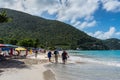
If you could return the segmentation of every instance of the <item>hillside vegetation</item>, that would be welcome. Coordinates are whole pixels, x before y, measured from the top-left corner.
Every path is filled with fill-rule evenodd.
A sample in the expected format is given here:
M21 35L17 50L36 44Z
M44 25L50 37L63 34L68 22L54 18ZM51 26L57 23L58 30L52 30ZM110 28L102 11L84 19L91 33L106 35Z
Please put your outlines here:
M119 39L111 38L112 39L103 40L103 43L107 46L108 46L109 49L114 50L120 50L120 40Z
M4 8L0 9L0 12L4 10L5 10L8 18L10 18L10 21L8 21L0 23L0 43L7 43L19 45L27 47L37 47L50 48L59 47L65 49L74 49L78 48L88 50L99 50L110 49L105 45L103 44L102 40L97 39L93 37L89 36L85 33L84 32L79 30L72 26L55 20L49 20L39 17L35 16L25 13L13 10L7 9L2 9Z

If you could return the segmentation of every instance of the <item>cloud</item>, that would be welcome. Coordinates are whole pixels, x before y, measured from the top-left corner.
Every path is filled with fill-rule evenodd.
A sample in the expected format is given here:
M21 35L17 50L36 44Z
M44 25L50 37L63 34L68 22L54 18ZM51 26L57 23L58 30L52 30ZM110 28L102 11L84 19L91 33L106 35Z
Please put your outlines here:
M106 11L119 12L120 12L120 1L118 0L101 0L101 1L103 5L103 9L107 10Z
M24 2L27 9L27 13L28 12L42 16L40 15L45 12L45 11L52 15L53 14L57 12L59 7L59 1L55 0L27 0ZM29 4L28 5L28 3L29 3Z
M20 1L16 0L1 0L0 3L0 8L8 8L17 10L22 11L24 11L23 2L23 0L18 0Z
M79 29L82 29L95 26L96 25L96 21L94 20L92 21L85 21L83 22L77 21L73 23L72 21L73 26L75 26Z
M1 0L0 5L0 7L8 8L17 10L29 13L35 15L41 16L45 14L43 13L46 12L50 15L54 15L56 17L53 19L61 20L59 21L67 22L69 21L71 25L73 25L78 28L81 29L92 26L94 26L93 24L95 21L93 16L94 12L98 9L99 5L99 0ZM81 19L85 20L83 21L79 20ZM76 22L72 23L70 22L74 21Z
M41 16L42 12L43 14L45 10L46 11L50 14L52 14L56 12L57 10L58 5L58 1L54 0L1 0L0 3L0 7L3 8L8 8L21 11L29 13L35 15Z
M118 32L114 34L118 35L116 36L120 36L120 32Z
M61 5L59 11L58 15L58 19L66 19L64 20L71 19L84 18L92 15L94 12L98 7L98 0L69 0L68 4L70 5L67 6L63 4Z
M59 9L58 12L59 10L57 17L58 20L63 21L70 21L72 25L73 25L78 28L81 29L88 27L94 26L96 22L94 19L93 15L96 10L98 9L99 5L99 4L98 0L69 0L68 4L70 5L67 5L67 6L63 4ZM79 20L82 19L84 20Z
M120 37L120 32L116 32L116 31L115 27L110 27L110 29L106 32L101 31L97 31L94 33L87 33L90 35L97 38L102 39L107 39L116 37Z
M79 25L80 29L91 27L95 26L96 25L96 21L95 20L91 22L86 22L86 21L82 23Z

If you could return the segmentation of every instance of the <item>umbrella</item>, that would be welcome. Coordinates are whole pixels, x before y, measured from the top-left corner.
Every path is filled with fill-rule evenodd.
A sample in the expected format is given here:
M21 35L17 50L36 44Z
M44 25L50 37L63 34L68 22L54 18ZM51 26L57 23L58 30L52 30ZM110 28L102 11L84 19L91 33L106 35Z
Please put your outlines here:
M5 44L6 47L17 48L18 46L10 44Z
M2 47L13 48L17 48L18 46L10 44L0 44L1 49Z
M24 50L22 51L26 50L26 49L22 47L19 47L17 48L14 49L19 51L22 50Z
M5 47L5 44L0 44L0 47Z

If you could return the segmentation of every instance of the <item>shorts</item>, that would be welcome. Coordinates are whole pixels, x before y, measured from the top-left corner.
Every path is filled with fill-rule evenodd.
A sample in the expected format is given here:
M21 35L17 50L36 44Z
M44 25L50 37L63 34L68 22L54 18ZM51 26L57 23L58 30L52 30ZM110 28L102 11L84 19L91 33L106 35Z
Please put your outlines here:
M67 57L62 57L62 60L67 60Z

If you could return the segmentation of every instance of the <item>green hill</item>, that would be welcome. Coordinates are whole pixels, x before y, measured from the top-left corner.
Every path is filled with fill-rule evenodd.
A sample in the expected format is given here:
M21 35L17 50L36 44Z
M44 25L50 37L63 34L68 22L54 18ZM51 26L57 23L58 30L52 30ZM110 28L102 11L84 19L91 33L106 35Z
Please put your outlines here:
M8 9L4 9L6 11L7 15L7 17L11 18L11 21L7 22L0 23L0 42L3 43L8 43L20 45L28 47L32 47L36 45L34 44L38 44L37 47L59 47L69 49L75 49L77 48L89 50L92 49L92 50L101 49L108 49L108 47L105 47L107 46L103 44L101 40L97 39L87 35L87 34L82 31L79 30L70 25L66 24L65 23L54 20L50 20L35 16L25 13L13 10ZM3 10L3 9L0 9L0 13ZM27 43L26 45L25 41L26 39ZM36 43L35 42L36 40Z
M109 49L116 50L120 50L120 40L119 39L111 38L112 39L103 40L103 42L107 47L108 45Z

